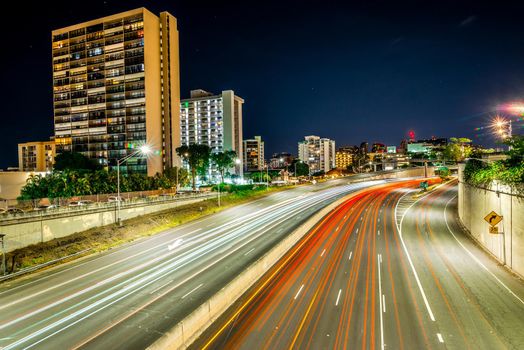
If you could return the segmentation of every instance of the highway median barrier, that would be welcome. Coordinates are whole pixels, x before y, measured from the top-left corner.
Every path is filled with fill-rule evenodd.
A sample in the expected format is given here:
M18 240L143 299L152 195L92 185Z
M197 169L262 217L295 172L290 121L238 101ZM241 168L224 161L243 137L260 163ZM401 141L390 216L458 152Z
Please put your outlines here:
M364 189L352 193L336 201L319 211L284 239L247 268L239 275L201 305L151 345L147 348L150 350L171 349L185 349L191 345L202 333L230 307L272 267L320 221L328 214L350 198L363 192L369 189Z

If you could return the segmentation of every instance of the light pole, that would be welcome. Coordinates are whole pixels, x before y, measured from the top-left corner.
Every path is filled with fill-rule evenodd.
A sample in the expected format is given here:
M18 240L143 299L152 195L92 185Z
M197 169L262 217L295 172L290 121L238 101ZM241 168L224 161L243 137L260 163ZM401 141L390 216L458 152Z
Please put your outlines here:
M268 174L269 164L266 163L266 190L268 190L269 184L269 178Z
M120 165L124 162L133 157L139 154L146 155L150 154L151 153L151 149L148 145L144 145L140 147L139 148L139 149L124 157L118 160L117 161L117 216L116 220L119 226L120 224L121 226L120 213L121 206L120 189Z
M5 234L0 233L1 246L2 254L2 274L5 275L6 275L6 266L5 249L4 240Z

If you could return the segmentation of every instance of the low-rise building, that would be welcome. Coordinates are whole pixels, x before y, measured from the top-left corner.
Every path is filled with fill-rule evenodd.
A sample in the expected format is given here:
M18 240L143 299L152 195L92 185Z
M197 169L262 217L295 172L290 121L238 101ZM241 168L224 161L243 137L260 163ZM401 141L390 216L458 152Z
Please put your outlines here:
M295 159L294 156L289 153L285 152L282 152L278 153L274 153L271 158L270 161L270 167L273 169L282 169L291 165Z
M353 164L353 160L355 155L355 151L354 147L341 147L336 151L335 160L336 168L339 169L346 169Z
M19 171L30 171L47 172L52 170L54 162L56 149L54 139L49 141L42 141L30 142L18 144L18 153Z

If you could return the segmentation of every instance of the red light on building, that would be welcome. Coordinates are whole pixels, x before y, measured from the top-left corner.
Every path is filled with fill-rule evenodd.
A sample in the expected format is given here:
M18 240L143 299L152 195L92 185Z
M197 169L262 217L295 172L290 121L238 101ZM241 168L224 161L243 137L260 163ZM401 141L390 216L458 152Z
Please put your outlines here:
M412 130L410 130L408 134L411 141L412 139L412 142L415 138L415 132Z

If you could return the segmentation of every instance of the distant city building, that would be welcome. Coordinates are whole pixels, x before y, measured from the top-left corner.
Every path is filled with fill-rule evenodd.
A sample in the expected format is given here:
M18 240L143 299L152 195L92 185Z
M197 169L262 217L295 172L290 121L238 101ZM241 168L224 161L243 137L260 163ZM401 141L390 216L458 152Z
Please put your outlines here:
M385 153L386 151L386 146L384 144L380 143L373 143L371 151L373 153Z
M382 154L381 163L381 169L384 170L391 170L396 169L400 167L409 165L409 158L407 155L400 153L395 153L389 152L391 153L386 153Z
M304 140L298 143L298 149L299 159L307 164L308 164L311 174L321 171L327 172L335 167L335 141L325 138L321 138L318 136L310 135L312 136L306 136Z
M336 168L339 169L347 169L347 167L353 164L353 160L356 152L354 147L343 147L337 149L335 159Z
M280 152L282 153L274 153L271 158L270 161L270 167L273 169L282 169L291 165L293 162L295 158L290 153L284 152Z
M403 139L400 144L400 146L398 150L398 153L406 153L407 151L408 140L404 139Z
M174 151L180 144L179 59L177 19L166 11L157 16L144 8L140 8L55 30L52 34L54 126L57 153L68 152L79 152L109 168L116 168L117 161L135 151L137 145L148 144L156 151L156 155L132 157L119 168L123 172L138 172L153 175L167 167L179 164L179 159Z
M369 151L369 147L367 142L362 142L360 145L359 152L360 154L364 154L364 155L368 153Z
M262 141L260 136L256 136L252 139L244 140L243 143L243 155L244 171L256 171L264 169L264 141Z
M181 129L181 142L183 145L202 144L208 145L214 153L222 152L228 150L232 150L236 152L241 162L235 166L235 171L236 175L243 176L243 144L242 121L242 107L244 100L234 94L234 91L230 90L224 91L220 94L216 95L203 90L192 90L189 99L185 99L181 101L181 119L180 123Z
M430 139L426 139L418 140L415 142L407 144L407 153L428 153L434 150L441 150L446 146L448 142L446 138L436 138L434 137Z
M391 154L392 153L397 153L397 147L395 146L387 146L387 153Z
M18 160L19 164L18 169L20 171L31 171L44 172L51 171L53 167L55 156L55 144L54 139L50 141L34 142L30 142L18 144Z

